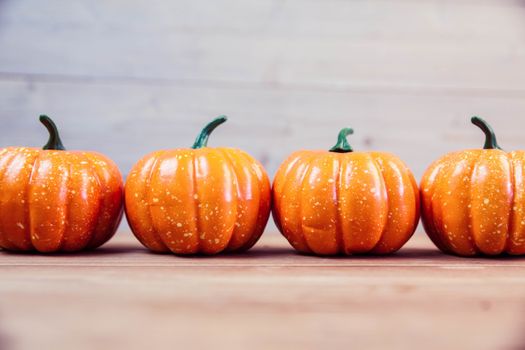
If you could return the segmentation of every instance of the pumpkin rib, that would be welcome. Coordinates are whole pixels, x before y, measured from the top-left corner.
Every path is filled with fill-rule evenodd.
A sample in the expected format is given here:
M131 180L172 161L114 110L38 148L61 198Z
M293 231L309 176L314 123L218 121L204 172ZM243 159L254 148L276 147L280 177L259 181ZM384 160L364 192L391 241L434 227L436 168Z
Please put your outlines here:
M40 161L41 152L39 152L35 158L32 164L31 174L30 174L26 196L25 203L27 214L27 230L29 234L30 241L34 251L36 247L33 242L33 232L34 228L32 224L32 207L30 199L32 191L33 183L33 179Z
M170 217L176 217L178 222L174 228L172 223L168 226L170 231L175 234L174 240L178 239L179 243L179 248L171 250L177 254L195 254L201 249L200 234L199 211L201 206L200 202L201 198L195 196L198 192L199 183L197 180L196 163L195 156L196 151L184 149L177 149L179 150L169 151L177 160L177 167L174 172L170 174L168 182L173 186L170 191L176 193L179 200L171 209ZM161 196L160 202L164 201ZM162 188L162 185L155 187Z
M342 197L341 203L346 203L345 211L351 219L343 221L343 236L345 245L344 249L345 255L356 254L363 254L371 251L379 240L384 229L388 211L388 205L385 201L386 191L386 185L379 169L370 154L363 152L357 152L348 158L349 169L345 173L345 183L349 185L345 190L347 197ZM377 195L381 195L381 198L376 198Z
M228 150L220 148L216 148L217 152L223 157L228 166L231 170L232 177L231 178L233 191L236 199L234 209L235 207L235 215L234 213L235 220L230 232L229 237L224 248L221 250L229 251L231 247L230 246L236 230L236 223L238 219L239 209L239 203L241 200L239 193L240 191L240 187L239 178L235 164L230 157Z
M204 197L201 192L200 188L199 179L197 175L199 172L199 167L200 165L199 158L200 160L199 153L206 152L209 150L206 148L200 148L193 151L194 159L193 165L194 169L194 186L193 190L197 197L195 201L197 206L197 216L196 214L197 221L196 225L197 229L198 241L199 252L206 254L210 254L210 252L206 251L209 248L206 242L205 232L205 224L201 218L206 216L203 211L209 203L202 203ZM206 153L202 158L206 164L205 168L209 167L208 157Z
M218 149L226 160L232 170L233 178L232 178L235 190L235 193L237 197L236 208L235 213L236 211L236 223L234 223L230 237L228 241L224 250L227 251L234 251L239 248L233 248L231 247L237 227L236 225L239 218L238 216L239 212L239 208L240 204L239 203L242 199L240 195L241 188L240 187L241 185L239 180L238 169L236 168L236 164L233 160L229 152L231 150L222 149Z
M263 234L269 215L270 205L268 208L264 208L265 202L263 195L269 196L270 192L264 193L261 189L263 185L267 192L268 191L269 185L269 181L261 169L262 167L258 162L246 153L240 150L237 153L246 161L244 162L250 166L248 168L256 180L256 185L259 199L257 205L256 220L254 224L254 229L249 239L245 243L245 244L238 248L238 251L245 251L253 247ZM266 215L264 213L261 209L265 209Z
M252 160L249 160L241 151L221 149L223 155L227 158L235 176L237 196L236 221L233 227L233 231L225 250L230 251L242 251L255 237L255 242L259 239L260 235L255 232L261 203L261 194L259 180L251 165ZM237 247L232 247L232 242L237 236L236 231L244 226L238 222L239 218L239 207L244 205L248 206L249 202L246 198L242 198L241 193L241 185L238 166L249 170L249 175L246 180L250 182L250 186L254 192L251 194L256 196L258 200L254 208L257 212L254 216L255 218L255 222L249 222L245 223L253 228L252 232L243 234L248 237ZM236 162L230 151L236 152L237 160ZM246 203L239 205L241 201Z
M150 187L150 176L153 170L158 155L164 151L159 151L150 154L143 158L140 162L143 162L136 172L132 172L128 177L127 186L135 187L133 191L140 191L140 201L132 199L129 201L138 203L136 206L130 205L134 214L129 215L132 230L140 241L145 245L151 247L152 250L158 252L167 252L169 250L155 233L149 212L149 204L147 201L147 191ZM135 213L138 217L136 223L132 222L134 221ZM134 224L137 224L137 228L133 229ZM124 192L129 193L129 191Z
M345 199L343 193L339 189L338 196L338 209L340 218L339 219L340 241L341 242L340 253L349 254L348 247L351 244L347 241L346 237L344 225L345 219L345 214L346 212L343 207L349 200ZM342 191L346 194L352 194L348 191L348 187L341 182L347 179L348 173L350 168L351 158L349 157L342 157L343 160L340 165L340 170L339 187L344 186L345 191Z
M451 156L448 155L435 162L428 168L423 177L421 184L421 188L420 197L421 197L420 204L422 208L422 221L424 228L432 242L442 251L446 253L452 253L443 241L437 229L433 214L434 210L434 204L433 197L435 194L435 185L436 179L443 167L442 161Z
M26 167L32 157L36 157L36 154L29 148L19 149L12 150L15 154L13 161L7 168L7 172L15 171L12 175L12 181L9 182L9 187L3 191L10 193L10 197L18 199L15 205L13 205L13 201L10 201L13 206L7 210L4 206L3 211L9 212L8 222L11 227L5 228L8 233L7 237L11 236L10 242L15 245L17 250L25 250L32 249L31 241L28 233L26 229L26 224L25 209L26 205L25 201L26 187L23 181L28 178L32 171L27 172ZM18 161L21 166L18 167L12 163L18 160ZM13 227L14 222L16 222L17 227Z
M340 221L339 214L340 212L338 202L339 204L339 194L340 190L339 188L340 166L340 154L336 152L329 152L328 157L330 158L329 161L330 166L332 167L330 176L333 176L333 182L330 183L332 187L327 187L327 195L331 197L330 201L333 206L333 214L331 220L334 226L333 235L333 239L335 243L335 250L334 255L339 254L341 248L340 241Z
M471 211L467 204L471 202L471 191L470 180L475 169L475 165L479 158L478 154L470 152L468 153L456 154L449 163L449 168L446 173L442 174L443 180L447 180L447 191L441 191L447 197L444 199L448 205L447 209L443 214L443 218L444 225L448 225L445 231L445 239L451 250L468 256L476 253L477 248L472 238L472 233L469 227L470 223Z
M64 176L64 181L63 185L66 189L67 194L64 198L62 203L63 205L63 212L65 213L64 217L62 234L59 239L56 250L58 251L62 250L65 238L68 233L69 225L70 225L69 218L69 198L70 194L69 187L71 180L71 164L69 161L66 168L68 169ZM58 203L58 197L57 200Z
M255 160L255 162L251 164L254 172L257 176L260 186L262 186L263 191L261 191L256 227L259 231L257 241L254 237L252 241L246 249L247 249L254 245L262 235L266 226L271 213L272 203L271 185L270 180L263 166L259 161ZM243 152L246 159L251 158L247 153Z
M371 251L380 254L387 254L398 250L402 247L385 247L385 241L388 240L390 226L393 223L389 220L396 214L391 211L395 206L391 203L395 200L389 191L392 188L399 188L399 186L403 186L403 188L406 192L406 175L397 161L393 162L394 158L386 159L386 155L376 153L372 153L375 163L379 170L385 186L385 199L387 207L387 212L386 221L380 237L376 244ZM393 177L401 183L401 185L397 184L389 184L388 185L386 171L392 171L392 167L398 176ZM389 162L391 166L387 169L385 162ZM410 235L407 240L412 236ZM404 245L405 241L401 246Z
M453 194L452 201L459 209L452 208L450 214L456 214L460 212L467 218L463 223L454 225L454 239L458 241L456 245L453 243L451 238L447 235L449 239L448 244L451 246L450 251L462 251L462 255L470 255L475 254L478 250L473 238L471 218L473 209L466 204L471 202L472 194L472 180L476 164L480 158L474 153L463 153L461 154L456 154L451 162L451 166L448 173L442 175L453 180L457 178L451 175L458 173L458 177L461 177L461 182L455 183L455 187L447 189ZM466 223L467 229L463 230ZM468 180L466 185L464 179ZM466 237L463 239L460 237Z
M23 230L25 238L28 243L27 250L34 250L35 248L31 241L31 236L30 232L31 232L30 226L31 224L29 216L30 205L29 200L29 191L28 189L30 185L33 174L34 168L34 164L36 160L39 156L40 150L32 151L31 158L27 159L26 163L31 165L31 171L30 171L26 181L27 185L24 190L23 208L24 214L23 224L24 228Z
M299 231L296 235L300 237L305 249L305 252L314 253L307 241L302 228L302 190L297 194L296 203L296 212L294 213L298 218L293 218L288 221L299 221L298 227ZM307 179L310 168L309 164L317 155L312 153L306 162L303 158L302 162L304 165L304 169L299 178L298 183L298 187L302 189L304 182Z
M443 198L441 197L442 200L438 203L440 204L438 208L440 222L439 224L441 233L442 231L445 234L441 234L442 240L447 247L449 251L455 251L456 247L453 241L451 236L447 232L448 224L446 219L446 213L450 211L450 209L444 207L446 203L448 206L448 201L443 203ZM457 159L460 155L459 153L453 157L453 161L449 162L444 169L443 168L436 180L439 182L438 187L449 188L448 184L448 180L451 176L451 175L455 170L455 168L458 162ZM446 186L442 185L446 184Z
M156 237L164 246L168 250L175 253L175 250L173 246L167 242L167 237L164 236L164 232L159 228L159 224L155 219L156 214L152 213L152 204L150 201L146 201L147 203L147 209L153 233ZM156 180L156 175L160 170L160 164L170 155L168 151L161 151L163 152L157 155L149 173L148 178L148 188L157 188Z
M384 185L385 190L385 194L386 210L386 219L378 240L371 250L372 251L377 251L384 240L386 232L388 232L388 224L389 218L391 214L392 206L390 202L392 199L389 190L390 186L387 186L387 183L385 173L384 164L382 164L382 159L380 160L376 159L377 155L373 154L371 156L373 163L377 170Z
M290 156L285 160L286 168L279 168L276 173L271 188L272 195L273 201L273 207L280 207L280 203L281 199L277 194L284 192L285 186L289 180L289 175L292 169L296 167L300 160L301 156L299 152L296 152ZM272 210L272 215L274 219L276 225L279 231L283 231L280 215L277 214L277 210Z
M205 204L200 210L199 215L205 219L201 221L201 230L202 234L201 245L203 254L215 254L225 249L231 235L237 213L232 212L237 209L238 201L233 184L233 176L232 169L227 165L223 156L217 149L209 148L202 148L195 151L200 154L199 161L199 165L205 166L206 172L206 177L199 180L197 191L199 198L204 198ZM228 198L224 198L227 192Z
M193 179L197 177L194 174L194 151L186 149L181 149L177 150L169 151L171 155L171 159L176 159L176 169L171 173L166 175L165 184L157 187L160 189L169 189L170 196L163 198L161 193L160 201L165 205L175 199L170 206L168 229L176 236L172 239L178 239L179 245L177 252L179 254L193 254L198 253L200 248L199 233L196 222L198 219L198 211L199 205L196 204L197 182ZM176 226L172 226L175 224L175 217L177 221ZM172 197L175 192L176 196Z
M203 227L201 220L202 197L199 191L199 184L197 176L198 172L198 153L204 149L200 148L192 152L193 156L193 168L194 172L193 181L194 184L193 191L197 196L197 198L194 197L196 205L196 224L198 240L198 246L199 252L202 252L204 248L205 242L203 242L204 238Z
M430 219L432 227L435 229L437 239L441 244L445 252L450 252L452 251L446 241L439 232L442 231L440 222L437 221L438 215L438 211L441 210L439 207L440 202L434 202L432 199L430 208L431 212L431 217ZM438 184L442 177L442 173L445 172L444 168L446 167L446 163L440 165L436 170L436 174L433 179L432 184L433 189L436 189L438 186ZM432 191L431 197L438 196L437 191Z
M16 153L16 149L12 149L8 148L4 156L3 160L4 164L1 164L0 169L1 170L0 177L0 183L3 184L5 176L10 166L14 161ZM18 247L10 241L3 220L0 220L0 240L2 244L2 247L6 248L10 250L18 250ZM0 200L0 211L4 213L3 206L3 201Z
M388 216L390 213L391 208L390 201L389 187L387 185L384 170L378 163L376 158L369 153L367 153L367 157L368 157L376 172L378 176L377 177L382 185L384 192L385 198L383 198L386 207L385 210L385 215L383 220L382 227L375 243L371 248L370 251L374 250L379 243L382 239L387 229L388 220Z
M331 255L338 252L336 219L337 213L337 204L334 200L334 196L336 189L335 175L336 169L334 160L335 154L319 154L313 160L309 161L309 172L303 182L301 194L301 221L302 232L310 249L317 254L326 255ZM329 181L318 181L326 178L332 179Z
M201 251L202 244L201 243L201 237L200 239L201 234L200 229L201 231L200 218L200 197L196 196L198 197L193 196L195 215L195 223L196 231L195 233L197 237L197 243L196 250ZM197 165L196 152L192 152L192 176L193 190L194 194L197 194Z
M257 218L255 225L255 232L244 246L240 248L240 251L245 251L249 249L255 245L258 241L264 232L266 226L270 215L272 203L271 194L271 188L270 183L268 178L262 169L262 166L258 165L260 173L263 177L259 178L258 183L259 187L264 186L264 191L260 191L258 207Z
M100 215L102 208L103 188L97 174L81 152L75 152L71 154L76 158L76 162L70 161L70 171L68 199L68 230L65 236L62 248L65 251L72 251L85 250L95 237L95 230L97 226L97 221L102 221L104 218ZM85 193L90 197L89 202L84 201L81 193ZM79 215L75 214L80 210L84 216L79 221ZM84 233L89 237L83 238L81 233Z
M336 238L337 251L336 254L341 254L344 250L344 246L342 230L342 220L341 216L343 215L340 205L341 191L342 184L341 182L343 169L343 165L345 158L339 154L334 158L338 161L337 168L337 176L334 181L335 187L335 198L334 198L336 205L336 214L335 218L336 232L335 238Z
M157 162L155 169L151 169L150 185L147 189L149 208L151 215L151 222L147 222L149 229L153 229L158 233L158 237L167 248L166 250L176 254L195 253L198 238L196 234L193 220L187 219L195 217L191 175L193 166L191 153L180 150L168 150L156 158Z
M299 219L301 230L301 234L304 238L304 241L309 251L318 254L316 250L312 248L312 244L309 241L309 235L305 231L304 226L305 228L304 217L304 208L303 203L305 191L306 184L312 172L313 168L310 164L322 156L318 154L314 154L314 156L308 160L307 168L304 176L301 182L298 203L299 207L298 214L299 212Z
M68 170L65 176L65 186L67 194L64 200L64 221L63 228L64 226L63 232L58 242L56 250L60 252L63 248L66 236L69 234L70 218L70 214L69 212L70 208L69 204L70 198L70 185L72 177L71 176L72 166L71 162L67 162L67 168Z
M67 195L64 202L65 204L65 228L63 236L62 236L57 250L62 251L71 251L68 246L68 238L72 237L77 234L73 230L75 226L75 219L71 212L74 208L72 206L73 197L72 188L75 188L75 191L79 190L74 186L74 176L76 176L76 171L78 171L79 166L76 165L79 164L80 158L76 153L70 152L65 156L73 159L68 159L67 166L68 164L68 174L66 184ZM84 243L84 246L78 249L73 249L73 251L78 250L84 249L89 239ZM87 231L90 235L92 234L91 230Z
M510 203L506 225L506 235L504 243L502 252L507 254L509 244L511 229L512 231L512 225L514 217L513 204L516 191L515 190L515 186L514 169L513 164L510 158L508 153L505 153L505 161L506 161L509 173L508 179L508 183L511 186L508 186L510 197L509 203Z
M299 220L300 224L299 226L301 231L300 235L304 237L304 242L309 252L318 253L314 250L313 250L304 231L303 208L302 204L304 191L305 187L305 183L309 177L312 170L312 168L310 164L313 160L317 158L317 155L315 155L311 158L310 158L306 167L304 176L300 182L300 187L301 189L298 196L299 197L297 202L298 204L298 208Z
M225 215L229 217L232 221L232 225L230 230L225 230L224 233L229 234L226 240L224 247L220 251L227 250L233 237L236 227L236 223L238 219L239 212L240 206L244 200L240 197L238 191L240 186L238 173L234 163L228 157L225 153L225 150L220 148L215 148L214 151L221 156L225 160L220 164L230 164L224 168L229 170L230 174L231 186L231 196L232 202L236 202L231 207L230 211L226 212ZM224 217L222 220L224 221Z
M81 154L86 158L92 171L93 175L98 182L100 187L99 196L100 194L100 208L95 225L93 229L93 239L86 247L86 249L93 249L98 247L110 240L115 234L122 219L124 212L122 204L124 200L124 193L122 176L116 164L110 159L101 154L90 152L91 153L82 152ZM105 163L99 164L91 160L91 158L101 160ZM115 205L115 199L118 199L118 205ZM116 194L120 198L114 198Z
M23 250L25 248L10 236L16 236L16 233L14 232L8 227L11 216L2 216L1 222L2 241L6 242L5 248L16 251ZM13 164L22 153L20 149L13 148L7 153L9 156L1 168L3 171L1 175L1 183L5 184L7 175L11 168ZM12 211L9 207L10 201L5 202L0 203L0 211L5 213ZM2 189L2 194L5 194L13 190L12 183L7 184L9 185ZM17 181L19 177L17 173L16 179ZM29 246L31 243L29 240Z
M511 185L511 194L512 198L510 202L511 204L507 225L507 235L504 247L502 251L508 253L511 242L510 241L511 233L513 229L514 215L514 210L513 210L516 191L514 172L514 168L512 160L512 154L510 154L510 160L508 154L506 158L509 164L509 173L510 171L509 181Z
M283 172L282 177L287 178L288 176L292 171L298 162L300 162L302 158L303 154L299 151L291 155L285 162L287 164L286 168L283 169Z
M500 225L503 225L503 221L508 222L508 218L502 221L502 215L509 215L510 208L502 212L503 207L499 205L495 206L492 204L499 201L496 196L505 191L500 191L500 187L503 183L499 177L505 175L507 185L509 180L508 175L505 171L505 167L502 161L502 157L507 161L506 154L499 150L485 150L483 156L489 152L495 156L485 157L481 156L479 160L476 164L476 168L471 182L474 193L478 196L471 196L473 237L478 248L483 254L492 255L498 255L503 251L505 244L505 240L493 233L500 231L498 223L501 219ZM492 170L485 175L480 169L482 165Z
M151 234L157 243L160 243L161 248L165 251L171 250L160 236L155 225L151 211L151 203L144 198L146 207L144 209L147 214L146 216L148 217L150 225L149 225L152 229ZM143 185L148 188L151 188L151 184L152 176L157 167L158 161L167 151L159 151L154 157L153 162Z
M100 218L103 213L104 205L104 197L107 193L103 193L103 189L108 186L104 178L104 186L102 183L102 178L100 177L95 165L88 156L84 153L79 153L79 157L81 157L88 165L87 169L91 172L91 177L95 179L99 189L99 197L97 203L98 203L95 217ZM87 248L90 249L98 247L113 236L112 233L103 243L97 244L99 240L98 235L100 229L100 236L109 236L103 230L98 228L99 223L96 220L91 230L91 236L87 243L83 249ZM116 221L119 222L120 220Z
M154 208L153 203L152 205L151 200L156 201L159 196L155 193L153 199L149 198L146 201L151 225L153 233L168 251L175 252L172 244L167 242L167 237L165 237L165 232L159 227L160 225L156 219L156 214L152 212ZM161 153L156 155L155 160L150 170L148 177L148 183L147 187L151 189L159 188L163 185L158 183L157 179L157 175L160 171L163 162L167 159L169 155L169 151L164 151ZM153 194L150 190L149 195Z
M17 185L20 175L20 169L15 165L18 163L22 163L24 160L24 153L17 149L13 151L14 155L8 166L4 177L3 182L8 184L1 190L9 197L17 196ZM13 219L11 220L16 211L16 206L13 205L13 201L7 201L1 210L2 212L9 213L9 217L2 218L4 219L6 224L4 228L7 238L16 250L23 250L23 242L20 241L18 234L12 226Z
M521 152L511 152L510 155L513 166L513 187L514 196L512 206L513 218L512 216L513 222L512 226L509 230L508 246L506 248L506 252L513 255L524 254L525 252L525 219L524 215L525 211L525 184L523 180L524 169L523 158L519 156L524 154Z
M436 246L444 252L449 252L448 248L442 240L438 232L436 223L433 216L434 210L434 205L433 198L435 195L436 179L443 167L443 164L437 161L433 164L432 164L425 174L421 183L422 193L421 191L423 211L428 212L428 216L426 215L423 216L423 222L425 230L428 234L429 238L433 241Z
M481 152L475 161L474 164L469 180L469 206L470 204L469 211L469 228L468 226L470 236L476 251L478 253L482 252L480 248L479 248L475 239L475 237L473 229L473 224L472 220L474 213L473 214L472 198L472 194L473 182L477 165L477 163L481 157ZM451 249L451 252L455 252L455 251Z
M33 165L28 185L28 190L26 204L28 207L28 225L31 242L34 250L38 250L34 242L35 238L35 234L34 232L35 228L33 224L34 213L34 209L31 203L32 194L34 185L34 179L38 170L40 164L41 158L42 153L40 151L33 164Z
M65 211L63 200L68 200L60 197L68 197L63 195L63 188L67 188L67 181L69 174L69 169L60 162L56 162L58 156L57 152L62 152L64 151L40 151L40 156L32 178L32 183L30 195L31 209L31 226L32 230L31 235L32 242L36 249L41 252L53 252L59 250L62 238L66 232ZM42 165L44 161L51 165L47 168L44 168L44 173ZM47 183L45 179L53 177L53 183ZM48 201L54 204L52 209Z
M298 184L302 184L308 171L308 164L315 155L315 152L304 153L304 159L303 155L299 155L299 159L293 167L294 171L290 171L286 177L284 177L283 192L279 192L279 196L285 197L287 202L289 199L289 194L294 192L294 187ZM300 225L297 225L298 232L296 232L292 229L287 230L285 225L283 222L283 233L292 245L299 251L307 253L312 253L312 251L306 242ZM295 208L293 215L301 217L300 208L301 196L298 192L294 202ZM283 205L279 205L278 210L278 216L283 215L282 211ZM290 222L298 222L297 217L293 217L288 220ZM300 166L304 166L302 170L299 174L297 171ZM297 184L293 184L292 182L297 182ZM290 176L291 173L295 176Z
M432 215L433 225L436 229L436 232L444 232L444 227L443 216L442 214L444 210L442 206L442 201L440 200L432 205ZM439 187L444 187L440 186L448 177L450 172L451 162L447 162L442 167L438 169L438 173L436 174L434 186ZM448 236L438 233L438 237L440 238L441 242L446 249L447 252L451 252L454 251L449 240L448 241ZM432 194L436 196L436 193Z
M412 194L411 196L414 201L414 219L412 223L407 229L406 236L403 243L394 250L395 251L401 249L404 244L409 241L416 231L417 227L419 223L420 215L420 205L419 188L413 174L409 170L406 164L400 159L396 157L392 157L391 160L396 164L398 173L404 178L404 187L406 191L409 188Z

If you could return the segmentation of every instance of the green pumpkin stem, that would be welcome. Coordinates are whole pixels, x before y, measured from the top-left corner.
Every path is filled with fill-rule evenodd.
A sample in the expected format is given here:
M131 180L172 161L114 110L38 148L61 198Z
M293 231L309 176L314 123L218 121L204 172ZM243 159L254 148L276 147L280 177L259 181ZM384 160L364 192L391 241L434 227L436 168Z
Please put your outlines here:
M58 130L55 124L52 119L45 115L40 115L39 119L42 124L46 127L49 133L49 137L48 142L44 145L43 149L46 150L65 150L65 149L60 138Z
M200 133L196 139L192 147L193 149L197 149L205 147L207 147L207 143L210 135L216 127L217 127L227 121L227 117L223 115L216 118L205 126Z
M347 136L353 134L353 129L349 128L344 128L339 132L338 137L337 144L328 151L332 152L343 153L353 152L353 150L347 140Z
M500 149L501 151L501 147L498 145L494 131L488 123L480 117L475 116L471 118L471 122L475 125L479 127L485 134L486 138L485 140L484 149Z

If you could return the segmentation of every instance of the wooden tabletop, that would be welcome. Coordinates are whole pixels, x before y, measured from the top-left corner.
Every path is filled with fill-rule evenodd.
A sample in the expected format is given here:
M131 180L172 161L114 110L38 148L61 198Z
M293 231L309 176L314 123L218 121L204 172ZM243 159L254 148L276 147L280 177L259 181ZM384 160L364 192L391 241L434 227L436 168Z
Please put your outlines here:
M220 348L237 349L343 348L348 349L482 349L524 349L525 343L525 259L466 259L444 255L435 249L423 234L419 233L397 254L387 257L352 257L320 258L296 254L280 235L270 232L249 252L241 255L224 255L213 257L181 257L148 253L128 232L119 232L111 242L96 251L81 254L45 256L0 252L0 349L134 349L153 348L188 349Z

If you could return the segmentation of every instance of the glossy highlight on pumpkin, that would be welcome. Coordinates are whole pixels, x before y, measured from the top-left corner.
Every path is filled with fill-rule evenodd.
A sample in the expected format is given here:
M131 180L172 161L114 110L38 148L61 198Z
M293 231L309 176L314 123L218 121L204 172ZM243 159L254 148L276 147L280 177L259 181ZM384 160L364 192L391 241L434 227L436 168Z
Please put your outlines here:
M266 225L270 211L270 185L268 177L261 164L245 152L232 148L208 148L207 143L210 133L218 126L226 121L226 117L221 116L209 123L198 136L192 148L185 148L157 151L146 156L135 165L129 175L125 187L125 200L126 214L133 232L143 245L156 252L172 252L176 254L213 254L224 252L244 251L252 247L260 237Z
M273 185L273 216L280 231L295 249L301 252L320 255L355 254L367 253L374 254L385 254L395 252L405 244L415 231L419 220L419 194L417 185L411 172L401 160L392 154L380 152L354 152L345 137L353 133L353 129L345 128L339 133L338 142L330 151L299 151L292 154L278 169Z
M49 117L41 115L40 120L46 127L50 134L49 140L43 149L24 147L9 147L0 149L0 247L11 251L71 252L95 248L109 240L115 233L123 213L123 181L117 166L108 158L95 152L73 151L66 151L63 146L56 127Z
M484 149L465 150L448 154L433 163L426 171L421 182L422 220L427 233L436 246L444 252L463 256L508 254L517 255L525 255L525 151L504 152L499 146L492 128L485 121L478 117L474 117L470 120L485 133L485 144Z

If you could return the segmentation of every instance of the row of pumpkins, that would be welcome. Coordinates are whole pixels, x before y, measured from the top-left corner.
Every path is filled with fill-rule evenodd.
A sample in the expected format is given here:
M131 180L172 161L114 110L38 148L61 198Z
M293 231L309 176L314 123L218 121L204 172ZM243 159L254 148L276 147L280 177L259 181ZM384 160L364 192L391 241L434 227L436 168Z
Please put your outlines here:
M346 139L353 129L341 129L336 145L328 151L297 151L279 167L272 186L264 169L258 161L239 149L207 147L208 138L215 128L226 121L226 117L220 116L204 127L192 147L154 152L141 159L132 169L124 187L121 175L114 162L97 152L65 151L54 122L46 115L39 118L51 135L44 148L8 147L0 150L0 247L11 251L70 252L96 248L109 240L118 228L124 209L132 231L140 242L152 251L180 254L210 254L244 251L255 245L263 232L271 211L278 228L297 251L317 255L356 254L387 254L399 250L415 232L421 214L425 230L436 246L444 252L465 256L478 255L525 254L525 151L507 153L501 150L489 125L477 116L471 120L486 134L485 148L450 153L432 164L425 174L419 188L412 173L397 156L382 152L354 152Z

